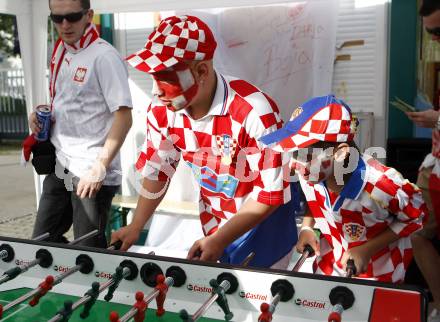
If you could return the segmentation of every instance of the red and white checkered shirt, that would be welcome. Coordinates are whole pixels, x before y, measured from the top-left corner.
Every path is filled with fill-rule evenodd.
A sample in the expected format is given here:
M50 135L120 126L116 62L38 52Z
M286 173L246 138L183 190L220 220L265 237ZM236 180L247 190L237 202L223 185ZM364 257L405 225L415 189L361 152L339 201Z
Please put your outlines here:
M288 170L286 156L262 147L257 138L283 127L277 106L267 95L249 83L217 74L217 87L213 103L207 115L198 120L192 119L185 109L173 113L158 101L153 101L148 109L147 120L147 138L137 163L138 170L142 171L143 176L153 180L168 180L172 175L181 157L191 169L200 187L200 218L204 233L208 235L214 232L238 211L249 198L268 205L280 205L290 200L289 183L283 180L283 170Z
M427 155L426 156L420 167L420 169L427 168L431 168L432 166L432 174L434 174L438 177L440 178L440 131L436 129L432 129L432 152Z
M432 153L434 157L439 158L440 158L440 130L437 130L435 127L432 132Z
M310 210L315 220L315 227L321 231L320 244L320 255L317 259L314 266L315 272L326 275L345 276L340 263L343 254L346 250L363 244L380 234L388 227L397 234L400 238L372 256L366 273L358 275L359 277L391 282L402 282L407 268L412 258L412 249L409 234L421 229L423 220L427 212L420 190L403 177L395 169L386 167L376 160L368 156L363 156L359 161L358 166L338 196L329 192L323 182L314 185L301 180L301 185L307 199Z

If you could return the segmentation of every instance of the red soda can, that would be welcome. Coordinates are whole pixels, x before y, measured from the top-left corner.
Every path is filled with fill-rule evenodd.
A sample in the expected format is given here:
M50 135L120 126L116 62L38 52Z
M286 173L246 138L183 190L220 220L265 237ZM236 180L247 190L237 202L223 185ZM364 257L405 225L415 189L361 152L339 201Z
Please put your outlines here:
M39 141L45 141L49 139L50 130L51 122L51 110L49 105L40 105L36 107L36 115L40 128L40 132L36 135L36 139Z

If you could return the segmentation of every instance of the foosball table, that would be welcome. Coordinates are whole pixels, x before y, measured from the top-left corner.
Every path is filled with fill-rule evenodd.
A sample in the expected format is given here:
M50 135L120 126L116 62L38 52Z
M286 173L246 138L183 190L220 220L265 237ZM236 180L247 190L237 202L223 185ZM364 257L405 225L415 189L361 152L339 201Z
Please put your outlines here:
M190 322L194 321L289 322L331 321L370 322L425 322L427 300L422 291L414 286L387 284L353 278L328 277L304 273L216 264L145 254L121 252L112 248L103 250L73 245L62 245L38 241L0 237L0 321L16 322L65 321L135 321Z

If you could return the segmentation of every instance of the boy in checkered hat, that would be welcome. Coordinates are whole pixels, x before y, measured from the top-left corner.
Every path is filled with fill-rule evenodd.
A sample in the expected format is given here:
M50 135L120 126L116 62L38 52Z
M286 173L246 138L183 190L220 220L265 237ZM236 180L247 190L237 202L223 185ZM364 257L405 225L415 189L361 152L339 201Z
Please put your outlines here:
M292 168L299 174L301 186L308 202L309 214L304 218L297 245L298 252L302 252L306 244L310 244L318 255L314 265L315 272L327 275L345 276L346 266L348 259L353 259L359 277L391 282L402 282L412 257L410 235L422 227L422 221L427 212L420 190L401 176L396 170L385 166L370 156L360 154L353 140L356 131L357 121L347 104L331 95L311 99L295 110L290 121L281 129L261 138L262 142L271 146L275 151L292 152ZM321 233L317 242L314 229L319 229Z
M174 16L161 21L157 29L149 36L145 48L127 58L128 62L137 69L150 74L153 78L153 100L148 109L146 142L137 163L137 169L143 173L143 190L150 193L165 191L179 161L184 162L189 166L200 186L200 220L205 237L195 242L189 251L187 258L240 264L252 251L255 255L249 265L264 267L272 266L277 262L279 268L287 266L290 252L297 240L294 212L290 201L290 186L283 178L283 169L288 169L287 160L283 163L282 154L263 149L257 138L281 128L282 124L277 107L273 100L248 82L222 75L213 68L213 56L217 44L209 27L195 16ZM140 196L132 223L113 234L112 241L123 240L122 250L126 249L137 240L140 232L164 196L159 192L156 196Z

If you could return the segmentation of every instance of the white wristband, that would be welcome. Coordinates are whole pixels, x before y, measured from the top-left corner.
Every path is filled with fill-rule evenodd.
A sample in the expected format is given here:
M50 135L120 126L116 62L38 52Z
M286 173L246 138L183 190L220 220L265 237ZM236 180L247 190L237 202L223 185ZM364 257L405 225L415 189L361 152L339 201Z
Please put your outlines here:
M301 226L300 232L307 230L308 231L314 232L314 229L311 227L307 226L303 226L302 228Z

